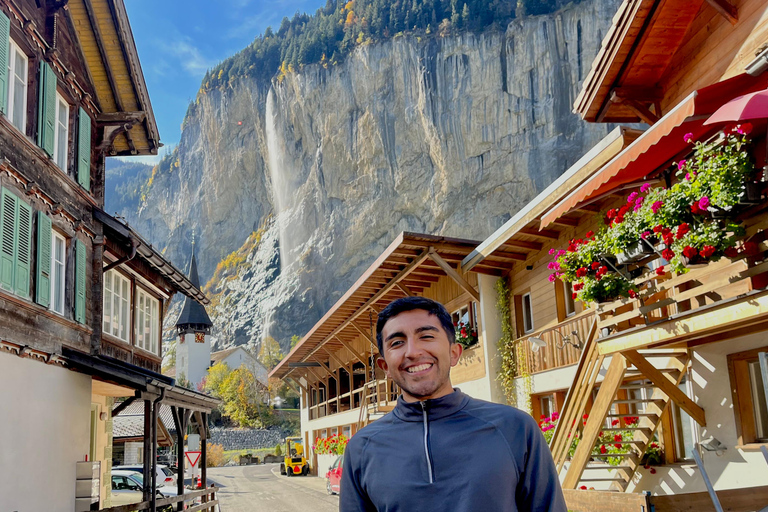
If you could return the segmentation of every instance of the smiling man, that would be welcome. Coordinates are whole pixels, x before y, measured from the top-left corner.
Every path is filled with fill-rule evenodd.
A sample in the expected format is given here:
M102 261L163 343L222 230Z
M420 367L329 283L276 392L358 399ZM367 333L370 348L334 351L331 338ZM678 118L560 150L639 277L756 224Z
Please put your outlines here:
M455 334L450 315L440 303L421 297L409 297L394 301L379 314L377 323L378 365L400 388L402 393L394 410L357 433L349 442L345 454L340 496L340 511L345 512L368 511L443 511L566 512L566 507L550 451L536 423L530 415L508 406L474 399L451 386L450 369L457 364L463 348L455 342Z

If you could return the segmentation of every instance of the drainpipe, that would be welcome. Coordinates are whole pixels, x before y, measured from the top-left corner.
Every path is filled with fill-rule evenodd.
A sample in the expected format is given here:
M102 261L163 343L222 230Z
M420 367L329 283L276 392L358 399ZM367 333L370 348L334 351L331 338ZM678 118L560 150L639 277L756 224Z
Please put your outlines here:
M131 236L131 251L130 255L119 259L109 264L103 268L103 274L115 267L133 259L137 252L138 248L142 243Z
M152 401L152 442L151 481L151 486L152 492L150 500L150 508L151 512L156 512L156 507L157 493L156 489L157 479L157 431L158 409L160 403L163 399L165 394L165 388L160 388L160 395Z

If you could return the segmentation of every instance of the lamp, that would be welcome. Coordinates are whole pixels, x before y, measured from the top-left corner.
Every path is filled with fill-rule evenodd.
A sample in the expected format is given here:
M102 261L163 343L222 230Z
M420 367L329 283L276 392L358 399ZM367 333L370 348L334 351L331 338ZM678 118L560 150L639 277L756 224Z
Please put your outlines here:
M572 331L570 335L564 335L557 330L550 331L556 333L561 337L561 343L554 345L559 349L563 349L566 344L570 345L580 350L583 348L583 344L576 330ZM535 353L539 351L543 347L547 347L547 342L540 337L533 336L528 338L528 340L531 344L531 350ZM574 343L571 339L571 337L575 337L578 343Z

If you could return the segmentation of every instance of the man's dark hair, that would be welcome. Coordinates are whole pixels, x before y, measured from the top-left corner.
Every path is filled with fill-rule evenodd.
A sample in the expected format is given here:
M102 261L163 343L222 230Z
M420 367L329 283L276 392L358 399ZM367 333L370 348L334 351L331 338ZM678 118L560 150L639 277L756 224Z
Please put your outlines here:
M442 304L433 300L423 297L417 297L413 296L398 299L392 302L379 313L376 326L376 336L379 353L383 356L383 346L382 331L384 326L388 320L402 313L414 310L422 310L437 317L447 336L450 343L455 343L455 328L452 322L451 316Z

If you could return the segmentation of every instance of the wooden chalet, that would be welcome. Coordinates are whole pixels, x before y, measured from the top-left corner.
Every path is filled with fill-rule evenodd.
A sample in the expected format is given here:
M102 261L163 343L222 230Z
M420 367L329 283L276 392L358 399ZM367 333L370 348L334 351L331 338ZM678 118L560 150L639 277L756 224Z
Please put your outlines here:
M585 308L572 300L570 284L549 280L550 249L564 249L569 240L581 238L604 222L600 212L626 204L626 196L644 184L668 187L676 181L674 163L689 157L694 147L683 136L705 142L727 127L723 124L703 124L719 108L743 94L768 89L768 4L761 0L627 0L622 3L574 106L587 122L644 122L650 127L624 147L611 150L605 141L516 216L463 261L461 269L465 274L512 242L540 240L541 248L508 268L506 277L511 293L512 321L516 329L519 364L518 388L532 387L531 411L537 418L560 414L550 446L562 479L569 507L573 511L717 510L705 482L705 472L726 511L756 511L768 505L768 459L760 450L768 445L767 367L760 368L759 354L768 352L765 336L768 313L766 238L768 211L763 177L761 200L739 214L748 239L757 245L755 254L705 264L681 274L657 269L668 263L657 253L629 265L635 284L656 291L634 299L624 299ZM765 160L766 121L757 119L752 136L755 162ZM644 458L654 442L662 451L661 465L644 468ZM631 430L631 439L604 441L606 432L624 433ZM620 456L597 447L630 446ZM580 438L575 449L570 440Z
M0 0L0 282L0 406L6 419L0 427L0 436L5 440L0 461L3 484L2 508L10 510L91 510L110 505L113 404L118 397L128 397L123 403L142 401L145 410L144 459L148 475L155 459L157 411L161 402L172 407L182 433L193 422L205 437L205 416L218 401L183 388L158 373L161 360L161 325L170 298L177 291L205 303L203 293L128 226L103 213L105 156L156 154L160 139L122 0ZM143 509L156 509L149 478L144 490L148 503Z
M393 409L400 389L374 364L378 353L375 340L375 325L378 313L396 298L416 295L431 298L444 304L455 320L469 322L478 334L476 344L465 350L458 365L452 369L452 383L471 395L488 400L499 400L502 396L495 379L497 361L495 342L499 334L499 325L494 321L496 293L494 287L502 268L527 257L513 245L478 264L471 273L463 274L456 270L459 263L477 246L478 242L411 233L401 233L269 375L294 383L301 391L301 428L305 446L312 446L317 438L326 438L336 434L352 435L365 425ZM326 468L318 468L317 454L313 454L312 469L322 473Z

